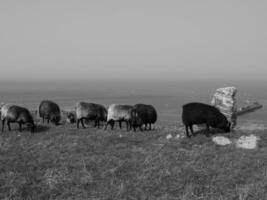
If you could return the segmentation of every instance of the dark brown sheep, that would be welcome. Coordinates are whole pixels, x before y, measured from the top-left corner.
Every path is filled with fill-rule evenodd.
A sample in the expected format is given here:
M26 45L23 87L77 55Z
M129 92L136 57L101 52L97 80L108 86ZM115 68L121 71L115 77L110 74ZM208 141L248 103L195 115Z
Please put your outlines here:
M98 126L99 128L100 124L100 121L106 121L107 117L107 111L105 107L99 104L82 102L78 102L75 107L76 113L77 122L76 120L77 126L78 129L79 127L79 123L81 122L83 128L85 128L84 121L82 120L94 120L95 122L95 127Z
M19 124L19 130L21 133L22 129L22 124L25 124L31 127L31 132L34 133L34 131L35 127L33 118L28 109L19 106L6 104L1 107L1 111L2 127L2 133L4 130L5 121L7 121L7 123L9 131L11 130L10 123L15 123L15 122Z
M153 129L151 127L151 126L153 123L154 125L157 120L157 112L155 108L151 105L141 104L136 104L131 111L131 124L134 130L135 131L136 131L136 127L140 127L139 128L142 132L142 126L145 125L145 130L147 130L147 126L149 125L149 130Z
M55 102L47 100L45 100L41 102L39 106L39 114L42 119L43 119L43 124L46 118L48 125L50 121L56 125L58 125L61 118L60 108L59 107Z

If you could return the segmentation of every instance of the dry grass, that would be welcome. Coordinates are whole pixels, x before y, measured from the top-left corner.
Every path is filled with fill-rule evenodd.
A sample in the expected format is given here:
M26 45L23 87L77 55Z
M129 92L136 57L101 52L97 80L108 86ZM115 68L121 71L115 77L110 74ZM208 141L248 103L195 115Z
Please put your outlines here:
M142 199L146 200L151 199L212 200L216 199L225 200L236 200L267 199L267 136L262 132L253 131L245 132L240 131L226 136L236 138L241 135L255 134L261 138L258 149L254 150L237 149L232 145L220 147L214 144L211 139L201 134L190 139L184 138L177 140L167 140L165 135L177 133L175 129L158 128L154 131L144 132L128 132L117 129L113 131L91 128L76 130L75 125L62 125L57 127L51 126L47 127L39 126L39 132L33 136L27 131L20 134L15 130L0 136L0 199L102 199Z

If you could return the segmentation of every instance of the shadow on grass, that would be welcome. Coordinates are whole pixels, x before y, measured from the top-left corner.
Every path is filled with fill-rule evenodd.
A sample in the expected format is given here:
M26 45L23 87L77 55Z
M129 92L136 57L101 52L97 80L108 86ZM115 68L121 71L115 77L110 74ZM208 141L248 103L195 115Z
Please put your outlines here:
M48 126L42 125L38 124L37 126L36 124L35 133L39 133L46 132L51 128Z
M206 129L202 129L200 130L194 131L194 135L192 136L202 135L206 135L208 137L215 136L219 134L224 134L226 135L230 133L227 133L219 129L210 129L207 135L207 131Z
M40 124L36 125L35 126L34 134L35 133L47 132L50 128L50 127L42 125L38 125ZM15 125L11 125L11 131L9 131L7 127L5 127L3 134L6 134L12 132L18 132L19 134L19 127ZM31 128L26 126L23 126L22 129L22 133L27 132L31 132Z

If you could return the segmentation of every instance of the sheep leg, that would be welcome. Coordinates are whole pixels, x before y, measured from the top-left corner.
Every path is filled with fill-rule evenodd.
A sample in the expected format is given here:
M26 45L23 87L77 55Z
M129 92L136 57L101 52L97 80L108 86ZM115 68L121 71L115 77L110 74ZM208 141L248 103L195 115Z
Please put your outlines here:
M44 116L43 115L42 120L43 118L43 125L45 121Z
M194 135L193 126L194 125L190 124L189 127L192 135Z
M107 121L105 125L104 130L106 130L109 123L109 121Z
M120 129L122 129L122 121L120 119L119 124Z
M132 122L130 120L129 125L129 130L131 130L133 126L132 127Z
M189 139L191 137L189 133L189 129L188 131L189 126L187 125L185 125L186 134Z
M86 128L84 124L84 119L82 117L81 121L82 127L85 128Z
M97 125L97 120L95 120L94 127L94 129Z
M98 127L99 129L100 123L99 121L101 120L97 119L96 118L94 127Z
M80 119L77 119L76 126L77 124L77 129L79 129L79 127Z
M19 123L19 131L22 132L22 123L21 122L17 122Z
M136 127L137 126L133 125L134 132L136 132Z
M10 121L7 121L8 128L9 132L10 130L11 132Z
M147 124L145 124L145 127L144 129L146 132L147 128Z
M149 125L149 130L152 130L152 127L150 122Z
M115 121L112 120L111 123L111 130L113 130L114 129Z
M5 117L2 121L2 133L4 130L5 119Z
M126 125L127 131L130 131L131 129L131 123L128 121L126 121Z

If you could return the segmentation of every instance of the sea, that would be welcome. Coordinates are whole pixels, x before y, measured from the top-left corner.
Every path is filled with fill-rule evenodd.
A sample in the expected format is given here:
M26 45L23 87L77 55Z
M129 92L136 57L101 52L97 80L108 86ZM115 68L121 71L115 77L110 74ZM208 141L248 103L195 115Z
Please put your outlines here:
M267 125L267 81L219 81L215 80L211 81L198 80L174 81L159 80L155 81L136 81L118 80L111 81L100 80L96 81L17 81L0 81L0 102L5 103L10 103L24 106L32 110L37 110L39 105L42 100L52 100L59 104L62 110L70 111L74 109L76 102L81 101L98 103L107 106L114 103L119 104L126 104L133 105L137 103L144 103L154 105L158 112L158 124L168 124L173 125L181 123L181 117L182 105L189 102L201 102L209 104L216 89L221 87L234 86L238 89L237 98L237 103L238 107L246 105L247 101L257 101L263 105L263 108L247 114L238 117L238 123L254 122Z

